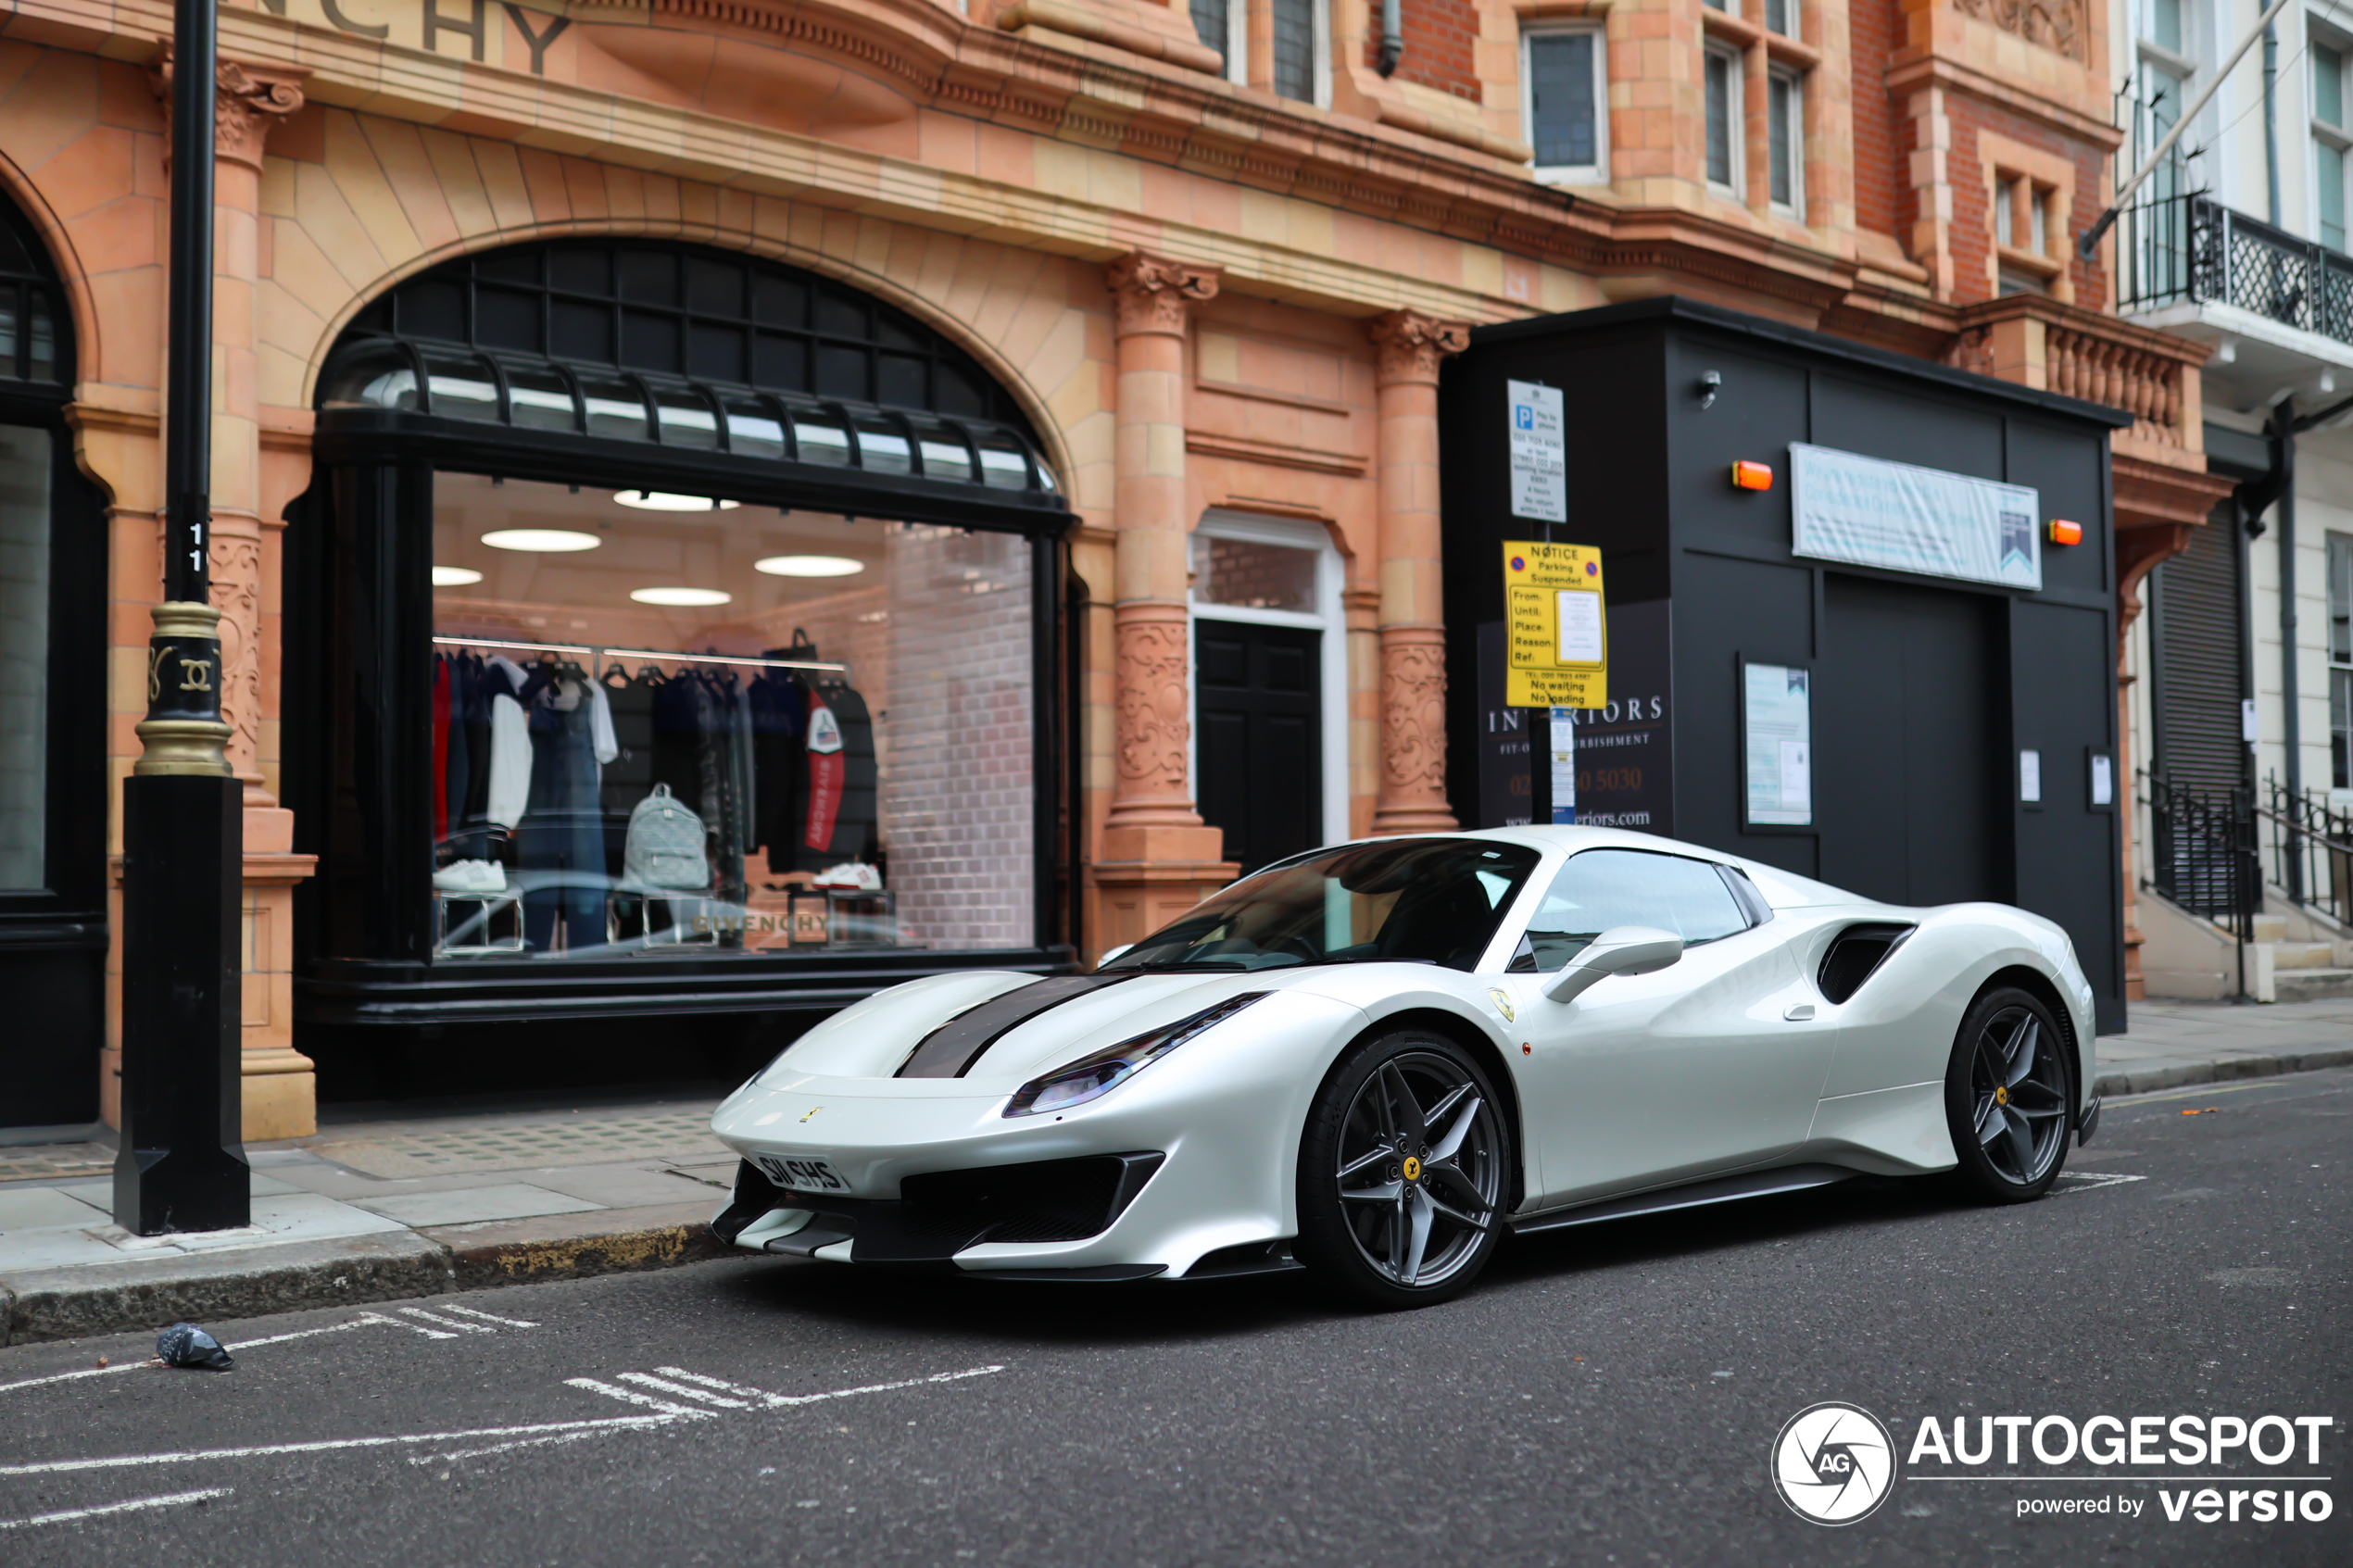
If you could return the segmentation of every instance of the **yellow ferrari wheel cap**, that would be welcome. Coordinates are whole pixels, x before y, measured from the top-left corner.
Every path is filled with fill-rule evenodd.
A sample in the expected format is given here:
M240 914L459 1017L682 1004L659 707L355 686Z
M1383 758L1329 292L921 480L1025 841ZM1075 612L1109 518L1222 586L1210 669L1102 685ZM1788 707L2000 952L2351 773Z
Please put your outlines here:
M2006 1086L1997 1085L1994 1096L1996 1105L2006 1106L2009 1098Z
M1418 1180L1422 1168L1422 1163L1417 1158L1409 1156L1403 1161L1403 1174L1404 1179L1410 1182Z

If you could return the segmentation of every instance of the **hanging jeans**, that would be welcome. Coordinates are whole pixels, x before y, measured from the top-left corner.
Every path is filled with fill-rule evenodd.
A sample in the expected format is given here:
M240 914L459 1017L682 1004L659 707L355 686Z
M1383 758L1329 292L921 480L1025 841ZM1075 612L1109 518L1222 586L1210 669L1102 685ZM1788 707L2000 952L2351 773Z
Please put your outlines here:
M595 756L591 705L585 696L572 711L559 709L544 696L534 702L528 714L533 755L529 806L518 827L520 880L524 887L524 927L528 945L534 952L551 949L560 916L567 950L574 952L606 944L607 871L599 789L600 770Z

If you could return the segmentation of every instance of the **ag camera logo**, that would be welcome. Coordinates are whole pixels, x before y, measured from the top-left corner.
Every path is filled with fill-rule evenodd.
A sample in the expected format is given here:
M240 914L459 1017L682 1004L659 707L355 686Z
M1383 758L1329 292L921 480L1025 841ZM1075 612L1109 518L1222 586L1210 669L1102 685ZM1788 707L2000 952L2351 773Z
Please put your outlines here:
M1775 1440L1771 1457L1772 1479L1782 1500L1798 1515L1816 1524L1835 1526L1856 1523L1877 1510L1892 1488L1895 1474L1893 1440L1886 1427L1871 1413L1856 1406L1831 1400L1811 1406L1791 1418Z

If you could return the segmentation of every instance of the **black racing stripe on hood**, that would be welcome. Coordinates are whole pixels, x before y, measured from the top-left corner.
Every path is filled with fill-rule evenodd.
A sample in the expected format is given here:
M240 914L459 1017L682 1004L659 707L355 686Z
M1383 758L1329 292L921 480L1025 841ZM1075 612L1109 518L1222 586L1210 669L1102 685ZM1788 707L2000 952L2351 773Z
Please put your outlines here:
M1137 978L1137 971L1068 975L1045 979L996 997L959 1013L922 1039L894 1076L904 1078L919 1077L950 1078L963 1076L992 1044L1011 1030L1053 1008L1109 985Z

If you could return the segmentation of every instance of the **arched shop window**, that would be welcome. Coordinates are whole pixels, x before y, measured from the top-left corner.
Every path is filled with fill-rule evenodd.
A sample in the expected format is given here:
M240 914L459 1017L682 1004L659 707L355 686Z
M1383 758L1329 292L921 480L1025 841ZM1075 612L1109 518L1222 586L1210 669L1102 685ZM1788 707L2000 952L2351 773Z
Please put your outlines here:
M65 416L74 383L75 345L65 294L43 240L23 214L0 196L0 990L10 997L11 1027L0 1033L0 1126L69 1126L96 1118L106 936L103 857L107 796L103 750L107 692L104 616L105 534L92 494L76 470Z
M317 1022L457 1022L564 1011L582 1016L835 1005L911 975L979 964L1049 964L1063 769L1057 690L1060 538L1072 520L1019 406L968 355L902 310L799 270L702 246L565 240L466 257L408 280L355 319L321 376L315 483L289 536L288 784L319 868L296 985L303 1016Z

